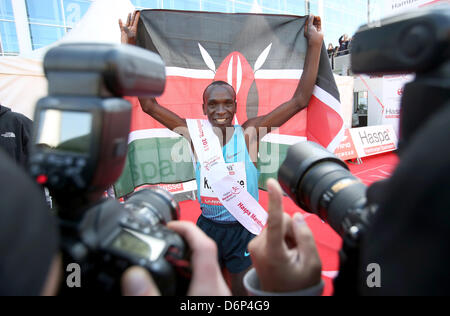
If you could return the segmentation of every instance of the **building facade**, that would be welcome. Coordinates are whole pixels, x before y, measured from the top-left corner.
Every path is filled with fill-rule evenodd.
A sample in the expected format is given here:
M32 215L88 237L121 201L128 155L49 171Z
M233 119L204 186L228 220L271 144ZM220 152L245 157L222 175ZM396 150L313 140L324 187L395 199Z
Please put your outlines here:
M360 25L367 23L370 18L370 13L382 0L130 0L137 9L166 9L221 12L229 13L246 12L259 12L273 14L280 14L299 15L314 14L322 17L326 44L331 43L337 47L339 37L346 33L351 37ZM84 15L94 0L0 0L0 56L13 55L41 48L56 41L65 35Z

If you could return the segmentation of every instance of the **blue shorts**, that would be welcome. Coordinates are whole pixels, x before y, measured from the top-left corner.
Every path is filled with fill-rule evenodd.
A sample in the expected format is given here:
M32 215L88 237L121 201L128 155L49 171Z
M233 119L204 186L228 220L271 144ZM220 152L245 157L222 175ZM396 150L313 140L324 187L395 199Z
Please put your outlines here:
M252 265L250 255L247 248L248 244L256 235L252 234L243 226L239 222L227 223L218 223L210 220L201 215L198 219L197 226L216 242L218 249L218 260L221 268L225 268L231 273L237 274L246 270Z

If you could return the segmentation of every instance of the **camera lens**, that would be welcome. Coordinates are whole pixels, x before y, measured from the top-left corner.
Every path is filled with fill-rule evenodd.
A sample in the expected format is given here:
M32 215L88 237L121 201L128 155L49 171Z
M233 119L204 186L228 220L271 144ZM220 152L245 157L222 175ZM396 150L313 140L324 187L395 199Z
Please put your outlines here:
M317 215L323 220L330 224L335 231L341 235L343 234L343 223L346 216L351 210L362 208L366 202L366 186L350 173L345 163L317 144L312 142L304 142L291 146L285 161L280 168L278 175L280 184L284 190L296 204L306 211Z
M158 224L166 225L168 222L179 219L180 208L178 204L170 193L162 189L156 188L158 189L143 189L133 194L124 205L125 209L129 211L129 215L133 218L133 222L137 223L139 226L144 227L154 226Z

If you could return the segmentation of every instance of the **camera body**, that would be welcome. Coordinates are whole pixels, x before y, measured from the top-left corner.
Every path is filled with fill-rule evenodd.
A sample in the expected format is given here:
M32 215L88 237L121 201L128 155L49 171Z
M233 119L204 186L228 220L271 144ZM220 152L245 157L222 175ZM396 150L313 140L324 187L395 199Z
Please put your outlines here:
M65 264L75 263L79 264L82 272L81 280L82 284L80 289L64 287L60 295L88 295L93 294L120 295L120 279L124 271L131 266L142 266L150 272L162 295L186 294L190 277L188 250L184 240L177 234L166 227L166 221L178 219L179 207L168 192L161 190L143 190L136 193L123 205L113 199L108 199L85 211L82 221L75 223L60 218L60 226L62 237L62 247Z
M166 222L179 219L179 207L170 194L162 190L142 190L130 197L124 205L112 199L104 199L104 192L120 177L127 155L131 116L131 105L120 96L156 96L163 92L165 84L165 65L159 56L140 48L126 45L88 44L65 44L52 49L45 56L44 67L49 83L49 96L37 102L35 114L34 146L31 153L29 171L38 183L47 187L55 202L60 225L64 266L75 262L81 266L82 289L63 287L61 294L120 294L120 277L129 266L138 265L144 267L150 272L163 295L172 295L186 291L190 275L187 245L180 236L166 227Z

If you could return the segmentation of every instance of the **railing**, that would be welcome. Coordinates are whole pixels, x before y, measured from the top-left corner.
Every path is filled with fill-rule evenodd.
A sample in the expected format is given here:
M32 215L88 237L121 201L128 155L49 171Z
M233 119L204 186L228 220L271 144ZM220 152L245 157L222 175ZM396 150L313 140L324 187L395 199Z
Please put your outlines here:
M352 75L351 70L351 56L349 50L345 50L345 51L338 52L338 53L330 57L329 58L329 59L333 72L340 75L347 76Z

